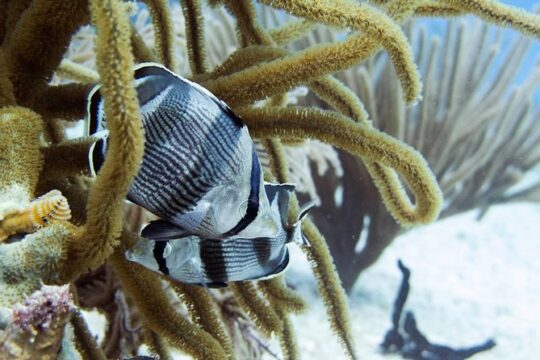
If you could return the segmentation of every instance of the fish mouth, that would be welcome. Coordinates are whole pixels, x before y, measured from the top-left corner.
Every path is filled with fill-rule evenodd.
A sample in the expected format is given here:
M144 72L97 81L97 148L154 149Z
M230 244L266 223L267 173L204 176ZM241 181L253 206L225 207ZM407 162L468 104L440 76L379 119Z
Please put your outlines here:
M135 255L134 255L132 250L130 249L128 249L124 254L126 259L130 261L134 261L136 260Z
M143 258L148 254L150 249L149 250L148 245L143 242L140 241L137 243L132 247L126 250L124 254L127 260L134 261L136 262Z

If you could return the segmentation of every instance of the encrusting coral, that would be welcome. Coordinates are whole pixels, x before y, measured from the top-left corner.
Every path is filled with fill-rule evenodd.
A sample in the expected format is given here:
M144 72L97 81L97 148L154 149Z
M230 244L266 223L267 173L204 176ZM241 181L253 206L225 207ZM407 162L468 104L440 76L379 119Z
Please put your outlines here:
M23 304L18 304L11 310L0 338L1 359L33 359L37 358L47 360L56 359L60 349L65 327L75 310L67 284L66 286L45 286L26 299Z
M182 1L188 59L178 55L175 22L180 13L172 13L167 0L144 0L151 16L154 37L152 45L129 19L135 6L116 0L37 0L20 2L12 0L0 9L0 128L0 200L0 218L24 209L35 199L55 188L67 198L73 216L71 222L57 222L18 239L12 236L6 244L0 244L0 306L11 306L45 284L67 284L108 262L126 298L130 299L142 320L143 337L153 351L167 357L167 344L200 359L236 358L241 353L226 314L213 292L181 285L126 260L123 254L139 237L121 217L125 196L142 158L144 139L133 77L134 63L156 60L178 72L189 64L192 78L224 100L243 118L253 136L260 139L270 159L266 177L287 183L290 171L281 141L318 139L340 148L364 161L389 212L404 226L435 221L442 206L441 192L429 167L419 152L374 127L359 96L331 76L334 72L348 68L384 49L389 55L407 105L421 99L421 84L413 52L398 23L417 15L455 15L470 13L499 24L512 26L528 35L538 36L539 18L492 1L378 1L376 5L346 1L260 0L262 4L286 11L299 18L272 31L264 28L257 18L257 7L250 1L211 1L211 6L223 5L236 21L237 49L216 67L209 67L214 56L205 35L204 21L207 10L199 0ZM225 291L261 335L278 337L284 358L300 358L289 316L304 310L307 306L279 277L270 281L234 283ZM308 219L301 226L309 244L301 247L309 259L334 332L350 358L356 358L347 302L325 240L314 223ZM109 130L108 154L96 179L88 181L85 160L90 139L65 140L64 124L83 118L89 85L100 78ZM61 351L78 351L83 358L102 358L106 357L90 337L84 321L77 312L66 328ZM343 41L310 47L294 52L286 47L289 42L310 32L314 23L351 30ZM63 60L74 33L89 21L95 28L95 56ZM332 107L332 111L299 106L287 106L287 93L299 86L307 86ZM298 219L299 205L295 196L291 199L289 219ZM178 304L186 305L188 316L179 311ZM76 82L57 82L62 75ZM242 317L234 315L237 326ZM96 70L90 68L94 57Z

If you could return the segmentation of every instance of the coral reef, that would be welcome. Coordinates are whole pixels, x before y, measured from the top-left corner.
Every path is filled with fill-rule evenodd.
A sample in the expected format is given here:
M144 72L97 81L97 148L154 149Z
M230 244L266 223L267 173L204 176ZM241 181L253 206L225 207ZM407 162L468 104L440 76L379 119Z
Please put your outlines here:
M480 217L493 205L519 201L539 201L540 187L537 181L527 185L521 181L540 161L538 144L540 133L535 122L540 112L533 102L534 89L540 85L540 68L537 63L532 65L526 79L520 81L519 73L532 40L508 31L500 32L477 20L468 20L446 22L443 39L427 34L425 28L414 23L406 27L406 33L412 44L420 72L424 78L424 99L415 108L407 108L401 97L400 87L394 76L391 63L381 54L361 65L341 73L336 76L357 93L364 103L375 127L405 142L422 153L430 164L444 194L445 203L440 218L478 208ZM339 156L345 177L338 172L320 176L314 173L315 186L323 204L311 213L326 237L345 289L349 292L362 271L374 263L395 237L407 230L394 221L381 203L376 186L369 180L370 168L341 150ZM316 40L297 42L294 47L313 46L313 42L326 42L336 38L336 32L320 28L315 31ZM328 106L313 94L308 94L300 103L307 105ZM342 191L341 198L350 200L336 203L334 190L339 187ZM335 229L337 219L351 226ZM472 53L478 54L474 58L468 57Z
M168 347L177 348L198 359L241 358L243 353L255 358L265 349L264 337L278 337L283 358L296 359L299 355L289 316L304 310L306 305L281 277L268 281L235 283L223 293L176 284L125 259L124 251L135 243L144 216L132 209L127 221L122 217L126 193L142 159L144 141L133 77L133 64L155 60L183 74L191 69L191 78L225 101L243 118L253 137L259 138L268 155L267 178L283 183L289 180L287 157L281 141L294 142L315 138L340 148L364 162L387 210L400 224L408 226L435 221L442 207L441 191L423 155L367 120L372 114L355 93L331 76L334 72L344 70L385 50L389 55L402 91L400 99L410 106L421 99L421 82L413 53L399 22L416 15L457 15L469 12L495 23L512 26L526 34L538 36L539 18L492 1L380 1L373 5L346 1L262 0L258 6L248 0L210 1L211 6L223 6L236 21L233 27L224 13L213 14L198 0L183 1L182 11L171 12L168 0L144 0L152 25L151 36L129 19L139 5L113 0L12 0L0 6L0 165L0 219L8 219L11 213L24 211L34 200L54 189L60 191L69 203L72 220L53 223L20 238L0 225L8 240L0 246L0 306L7 307L20 302L45 284L72 284L76 306L100 307L116 303L108 318L110 339L127 340L122 348L115 341L105 344L107 355L90 336L86 324L77 311L62 333L62 352L77 353L81 358L101 359L109 356L132 357L142 341L159 357L169 358ZM308 218L301 226L309 244L302 247L309 259L333 329L348 357L355 358L347 301L327 245L316 224ZM96 179L88 178L86 162L90 139L69 140L65 135L71 124L84 116L89 85L99 79L109 130L108 153ZM310 32L313 22L350 31L343 40L292 51L286 44ZM299 18L270 31L261 25L256 12L263 4L286 11ZM302 106L287 106L288 91L305 85L334 110ZM88 299L81 279L107 263L103 299ZM211 17L211 25L225 30L207 40L204 21ZM298 219L298 199L291 198L289 219ZM94 39L95 51L77 40L77 36ZM184 29L179 33L176 18L183 14ZM236 37L236 49L226 45L233 41L219 37ZM91 27L73 36L81 27L90 23ZM13 332L7 329L3 334L9 338Z

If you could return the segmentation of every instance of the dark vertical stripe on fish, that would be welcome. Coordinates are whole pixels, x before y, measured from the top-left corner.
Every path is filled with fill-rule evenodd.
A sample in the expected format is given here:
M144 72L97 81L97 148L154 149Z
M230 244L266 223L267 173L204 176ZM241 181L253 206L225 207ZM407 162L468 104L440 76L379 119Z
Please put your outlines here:
M253 248L251 251L256 254L259 265L263 268L267 265L271 258L272 252L272 247L277 245L272 242L273 241L268 241L260 242L257 244L255 244L256 240L254 241L253 241L251 245Z
M260 181L261 171L255 149L253 149L252 156L252 165L250 183L250 191L246 213L242 219L230 230L223 235L227 237L235 235L247 227L256 217L259 210L259 185Z
M166 241L155 241L155 242L153 250L154 257L158 264L159 270L161 272L166 275L169 275L169 270L166 264L166 261L164 257L164 251L169 241L165 240Z
M223 255L222 240L215 240L209 239L200 242L200 256L206 276L211 282L219 282L228 281L227 276L226 261Z

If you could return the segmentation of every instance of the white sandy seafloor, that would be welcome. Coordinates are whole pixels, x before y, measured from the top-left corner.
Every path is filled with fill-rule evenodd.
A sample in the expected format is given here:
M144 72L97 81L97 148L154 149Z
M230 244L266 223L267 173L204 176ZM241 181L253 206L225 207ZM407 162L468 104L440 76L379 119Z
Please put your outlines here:
M413 230L395 240L377 263L365 272L357 283L350 300L352 324L357 352L360 359L399 359L398 355L384 356L377 349L389 327L392 307L401 279L396 263L400 257L411 270L411 289L405 308L414 312L419 329L433 342L459 347L475 345L492 336L498 344L495 348L472 358L480 360L493 359L540 359L540 205L514 204L493 207L480 222L476 222L474 211L444 220L432 225ZM292 317L304 359L346 359L328 325L325 310L316 292L315 284L303 254L296 248L291 248L291 264L286 277L310 303L310 309L306 314ZM269 345L279 354L279 346L274 341ZM188 359L179 354L178 359ZM92 326L94 331L101 326Z
M471 359L540 359L540 206L526 203L493 207L480 222L475 221L476 212L470 212L441 221L435 224L416 229L396 239L376 264L365 272L357 283L350 299L352 325L359 359L395 359L399 356L383 356L377 349L390 325L390 314L402 276L395 263L401 258L411 270L411 289L405 308L414 311L419 329L432 341L458 347L475 345L492 336L498 344L494 349L476 355ZM304 359L346 359L327 325L323 305L315 294L315 287L304 264L293 258L295 263L287 276L311 302L311 309L307 314L295 318L294 322Z

